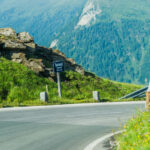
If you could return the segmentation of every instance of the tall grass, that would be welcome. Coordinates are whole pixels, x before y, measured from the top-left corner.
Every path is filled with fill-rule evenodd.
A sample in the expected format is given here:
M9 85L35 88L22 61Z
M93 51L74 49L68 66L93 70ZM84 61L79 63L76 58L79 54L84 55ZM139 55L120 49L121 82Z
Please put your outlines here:
M131 119L124 127L125 131L126 130L123 134L116 138L119 143L118 147L115 149L120 150L150 150L150 112L139 112L136 117Z

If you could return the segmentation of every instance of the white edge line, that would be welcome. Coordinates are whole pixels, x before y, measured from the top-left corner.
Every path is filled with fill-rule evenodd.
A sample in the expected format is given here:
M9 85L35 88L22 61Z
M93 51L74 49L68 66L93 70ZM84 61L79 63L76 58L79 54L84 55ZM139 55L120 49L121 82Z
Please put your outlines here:
M94 103L78 104L73 104L57 105L41 106L34 106L24 107L20 107L4 108L0 108L0 112L14 111L25 110L32 110L45 109L56 108L60 108L75 107L80 107L87 106L85 107L96 106L100 106L113 105L117 105L132 104L143 104L146 102L144 101L134 101L130 102L112 102L98 103Z
M108 134L98 139L97 139L84 148L84 150L92 150L99 144L103 142L109 138L110 138L115 135L119 134L125 131L126 130L122 130L120 131L116 131L118 132Z

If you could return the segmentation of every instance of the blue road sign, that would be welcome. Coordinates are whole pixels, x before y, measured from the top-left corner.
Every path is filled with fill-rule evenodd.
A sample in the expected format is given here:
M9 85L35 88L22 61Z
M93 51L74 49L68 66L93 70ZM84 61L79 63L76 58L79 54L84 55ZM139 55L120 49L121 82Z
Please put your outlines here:
M54 72L64 72L64 61L55 61L54 63L53 61Z

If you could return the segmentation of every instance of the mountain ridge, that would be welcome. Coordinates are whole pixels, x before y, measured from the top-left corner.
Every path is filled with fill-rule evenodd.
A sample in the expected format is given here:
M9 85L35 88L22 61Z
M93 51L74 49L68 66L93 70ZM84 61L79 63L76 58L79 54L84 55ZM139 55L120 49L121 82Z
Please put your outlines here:
M149 79L150 72L146 65L150 63L148 58L150 57L149 51L150 47L149 43L150 31L149 23L150 25L149 12L150 2L147 0L135 0L131 1L127 0L85 0L81 1L77 0L69 1L70 0L57 1L49 0L43 1L32 1L35 7L31 8L28 4L28 0L24 0L23 2L19 2L19 0L14 0L10 2L8 0L1 2L0 11L0 27L10 26L17 30L17 32L23 31L27 31L35 37L35 41L39 44L47 47L51 46L60 50L68 57L72 57L79 64L88 70L94 72L100 76L123 82L145 84L145 81ZM97 9L102 11L99 14L95 13ZM88 3L90 4L87 10L85 9ZM77 26L78 24L82 26Z

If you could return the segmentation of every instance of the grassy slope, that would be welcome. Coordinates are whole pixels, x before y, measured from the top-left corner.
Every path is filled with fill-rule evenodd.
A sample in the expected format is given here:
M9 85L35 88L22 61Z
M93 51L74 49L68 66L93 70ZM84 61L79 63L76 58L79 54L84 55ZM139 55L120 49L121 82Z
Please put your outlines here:
M141 113L142 112L138 113L136 118L132 118L124 127L126 130L121 136L117 137L117 141L119 142L118 149L116 150L149 150L150 148L150 119L149 121L150 116L150 112L145 112Z
M90 76L83 76L78 73L74 72L65 72L61 75L63 80L62 85L62 90L63 98L59 99L57 95L57 84L54 82L50 81L46 78L40 77L30 70L28 69L24 66L5 59L4 58L0 58L0 72L1 70L0 77L0 105L6 106L13 105L32 105L45 104L41 102L40 103L39 96L40 92L45 91L45 89L46 83L49 87L49 98L50 96L49 104L71 103L92 102L93 102L92 97L92 90L96 90L100 92L101 98L104 101L113 101L118 98L139 88L141 88L141 86L122 83L110 81L106 79L101 79L95 76L96 75Z

